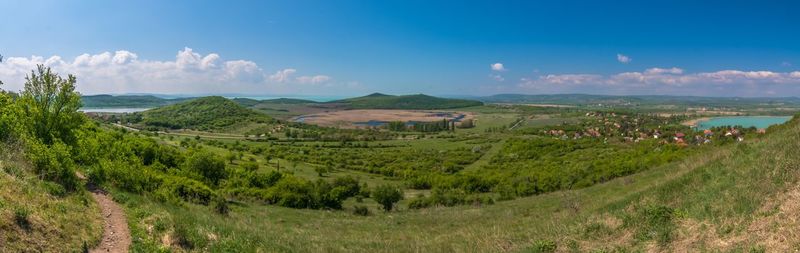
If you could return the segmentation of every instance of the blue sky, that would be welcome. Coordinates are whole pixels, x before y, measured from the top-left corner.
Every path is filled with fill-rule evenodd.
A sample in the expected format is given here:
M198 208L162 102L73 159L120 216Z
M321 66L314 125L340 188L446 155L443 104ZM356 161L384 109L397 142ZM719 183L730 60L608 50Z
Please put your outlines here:
M4 89L19 90L26 74L36 63L49 64L61 73L76 73L81 91L88 94L145 92L158 93L236 93L259 94L355 95L373 92L400 93L426 93L444 95L483 95L499 93L531 93L656 94L730 96L800 96L800 34L796 30L800 23L799 4L789 1L674 1L654 3L646 1L437 1L56 1L0 1L0 52L7 60L0 64L0 79L6 83Z

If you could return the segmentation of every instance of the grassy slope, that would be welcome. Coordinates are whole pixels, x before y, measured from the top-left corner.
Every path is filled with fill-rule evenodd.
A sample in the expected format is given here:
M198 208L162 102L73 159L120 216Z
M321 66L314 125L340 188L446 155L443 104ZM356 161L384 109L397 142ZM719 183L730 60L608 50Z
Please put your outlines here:
M56 252L80 251L85 241L88 246L96 245L99 241L102 234L102 219L99 208L89 194L83 191L62 196L52 194L55 184L39 180L30 170L29 166L12 150L6 146L1 146L2 156L0 160L0 211L0 252L23 252L27 251Z
M140 196L126 195L128 210L142 215L131 223L140 228L151 226L155 219L168 224L179 217L197 233L214 235L200 238L207 249L245 249L260 248L269 251L401 251L517 251L529 249L542 242L553 242L561 249L607 249L690 251L721 248L731 250L769 248L759 237L748 234L748 228L756 218L777 215L764 208L778 194L791 187L800 177L800 126L795 122L787 129L775 132L764 138L705 152L689 159L579 190L558 192L498 203L492 206L439 208L382 213L373 203L370 207L374 215L367 217L355 216L346 211L299 210L253 204L234 205L232 214L225 218L215 215L205 207L190 205L182 207L158 204ZM671 212L665 219L652 218L652 211L662 207ZM149 242L157 241L164 236L156 233ZM147 245L145 240L136 247Z
M439 98L422 94L395 96L375 93L366 96L346 99L332 102L333 103L344 103L348 108L355 109L447 109L458 108L482 105L482 102L468 100Z
M250 122L266 122L271 121L269 117L249 109L245 108L234 102L222 97L214 96L195 99L190 101L158 108L143 112L143 118L144 124L151 126L171 128L183 128L199 130L214 130L229 127L236 124L240 124Z

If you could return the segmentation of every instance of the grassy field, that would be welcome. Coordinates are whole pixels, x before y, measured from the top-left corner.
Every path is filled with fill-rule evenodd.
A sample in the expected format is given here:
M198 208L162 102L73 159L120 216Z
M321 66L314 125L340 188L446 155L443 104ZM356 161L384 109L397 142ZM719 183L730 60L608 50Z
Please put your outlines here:
M141 196L116 192L116 196L136 218L131 221L142 240L135 241L135 250L148 251L167 238L175 239L170 231L179 220L182 232L193 241L194 250L224 251L337 252L407 252L430 251L489 252L550 250L553 245L560 251L607 250L637 251L641 250L694 251L718 249L734 251L796 249L799 242L796 237L779 244L769 244L767 239L781 231L796 229L782 224L767 227L764 233L757 235L747 233L755 223L783 213L775 200L793 188L799 176L797 157L800 149L800 125L794 124L789 128L761 138L704 152L684 160L579 190L562 191L481 206L438 207L419 210L403 209L385 214L367 199L362 205L369 205L372 215L365 217L352 214L348 211L301 210L248 203L236 203L228 217L218 216L203 206L162 204Z

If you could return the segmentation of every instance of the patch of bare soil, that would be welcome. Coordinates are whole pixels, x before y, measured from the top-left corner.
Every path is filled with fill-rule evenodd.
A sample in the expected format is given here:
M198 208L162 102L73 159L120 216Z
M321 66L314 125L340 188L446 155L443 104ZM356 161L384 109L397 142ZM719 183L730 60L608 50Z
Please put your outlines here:
M104 252L128 252L131 244L131 238L124 211L120 205L113 201L111 197L105 192L101 190L93 190L91 194L100 207L104 221L104 230L101 243L89 251L95 253Z
M292 121L301 121L305 123L327 126L350 128L357 127L353 123L375 121L401 121L405 122L409 121L428 122L440 121L443 119L452 119L463 115L463 119L471 119L475 117L472 113L468 113L445 111L414 110L368 109L362 109L358 110L352 110L332 111L328 112L311 114L295 117Z

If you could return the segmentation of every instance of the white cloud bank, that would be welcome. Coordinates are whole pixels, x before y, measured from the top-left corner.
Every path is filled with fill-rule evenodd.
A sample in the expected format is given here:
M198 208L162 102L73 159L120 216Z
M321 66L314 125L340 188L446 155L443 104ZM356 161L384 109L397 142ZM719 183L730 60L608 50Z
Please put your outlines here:
M545 93L592 93L615 94L661 94L711 96L796 96L800 95L800 71L787 72L724 70L713 72L685 73L684 69L674 68L653 68L640 72L626 72L609 75L583 74L555 74L521 78L517 86L523 91Z
M73 74L78 77L78 90L86 94L139 92L158 93L235 93L250 92L262 94L270 94L301 91L304 86L320 85L330 87L332 78L326 75L294 76L298 71L291 68L280 70L273 74L269 74L259 67L254 61L238 60L223 61L220 55L213 53L202 55L187 47L177 53L174 61L156 61L139 59L137 54L124 50L94 54L82 54L69 61L57 56L46 58L40 56L22 57L7 57L0 65L0 78L5 84L2 89L15 91L22 89L25 76L39 64L50 66L60 75Z

